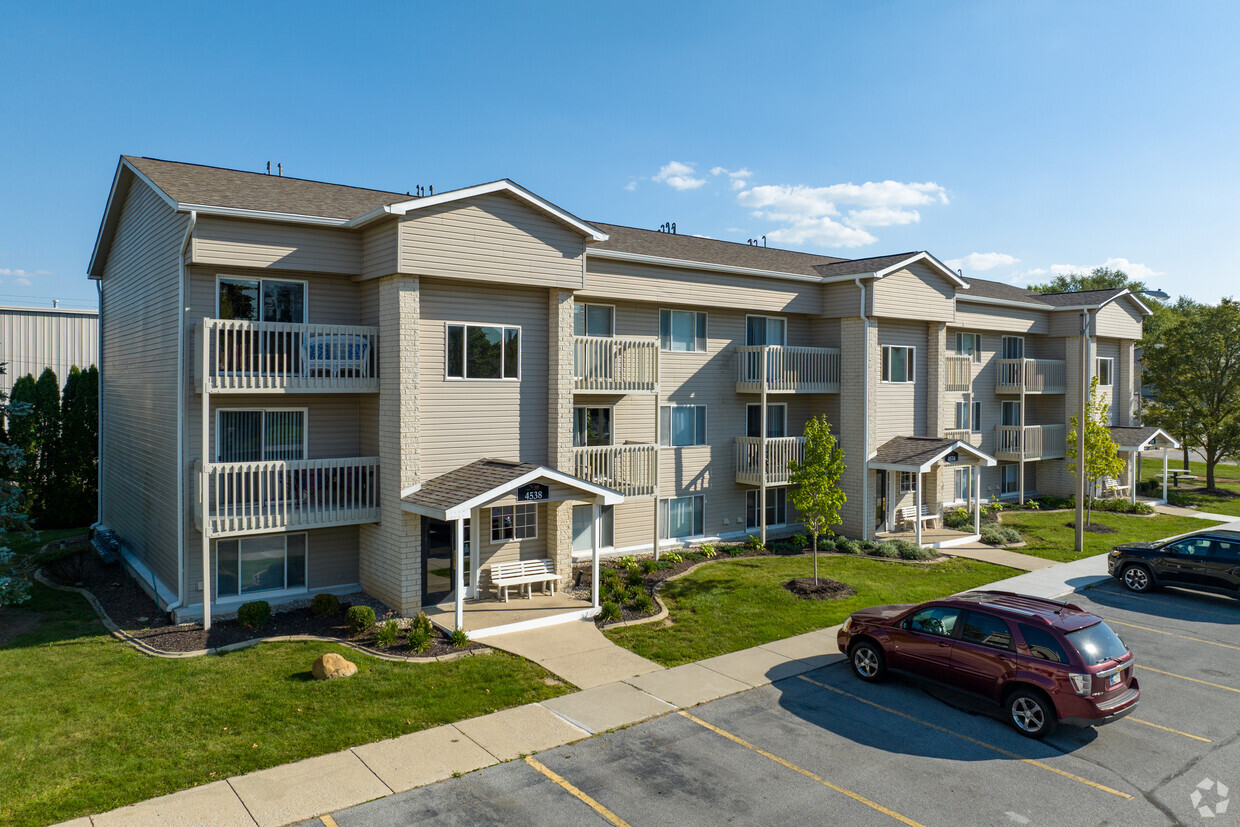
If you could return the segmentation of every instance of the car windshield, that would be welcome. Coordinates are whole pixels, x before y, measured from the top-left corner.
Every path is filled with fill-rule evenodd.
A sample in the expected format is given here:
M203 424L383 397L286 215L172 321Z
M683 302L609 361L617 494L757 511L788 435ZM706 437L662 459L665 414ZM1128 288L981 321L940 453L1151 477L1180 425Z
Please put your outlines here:
M1078 650L1087 666L1122 657L1128 650L1117 634L1103 621L1096 624L1066 634L1066 639Z

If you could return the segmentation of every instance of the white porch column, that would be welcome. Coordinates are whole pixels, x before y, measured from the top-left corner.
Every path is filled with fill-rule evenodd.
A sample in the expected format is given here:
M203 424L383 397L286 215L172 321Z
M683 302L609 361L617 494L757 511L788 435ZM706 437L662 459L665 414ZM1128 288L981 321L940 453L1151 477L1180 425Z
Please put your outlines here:
M454 543L454 561L455 565L454 584L455 611L454 620L454 629L463 629L463 606L465 590L464 575L464 518L457 518L455 522Z
M914 519L916 528L915 527L916 541L918 546L922 546L922 522L921 518L922 496L922 473L919 469L916 473L916 499Z
M1138 451L1134 453L1130 469L1130 501L1135 504L1137 500L1137 485L1139 478L1139 471L1141 460L1141 452Z
M1163 449L1163 466L1162 489L1162 500L1165 505L1168 501L1168 450L1165 446Z
M976 465L971 465L969 471L971 492L976 485L976 490L973 497L974 525L974 534L980 534L980 467Z
M599 570L600 562L601 510L597 501L592 504L592 572L591 587L592 605L594 609L600 609L599 590L600 574Z
M893 478L901 473L897 471L889 471L885 473L886 489L884 493L884 501L886 505L885 524L885 531L890 532L895 532L894 511Z

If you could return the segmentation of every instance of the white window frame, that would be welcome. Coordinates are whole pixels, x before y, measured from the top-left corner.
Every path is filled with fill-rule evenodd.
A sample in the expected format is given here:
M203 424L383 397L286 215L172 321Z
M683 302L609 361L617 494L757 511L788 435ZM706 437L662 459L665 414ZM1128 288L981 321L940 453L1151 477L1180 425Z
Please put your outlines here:
M214 425L215 429L212 456L218 458L212 461L217 465L224 462L218 459L222 442L222 434L221 430L222 420L221 414L228 412L252 413L257 412L263 413L263 432L260 436L260 444L265 444L266 414L271 413L282 413L299 412L303 415L302 424L303 429L302 440L302 459L309 459L308 447L309 423L308 407L273 407L241 406L220 408L215 409ZM274 460L257 460L261 462Z
M766 489L768 498L773 495L778 499L774 507L777 516L782 508L784 520L772 523L768 521L767 528L789 526L787 515L788 503L786 486L773 486ZM755 520L751 525L750 521L751 517L757 518L759 513L756 509L757 502L760 495L760 490L753 488L746 490L746 529L759 528L761 524ZM764 509L773 507L764 505ZM782 497L782 501L778 500Z
M982 363L982 334L974 332L960 331L956 331L956 356L970 356L973 363ZM964 337L972 337L973 347L972 354L961 349Z
M972 473L971 466L953 468L953 495L955 502L965 502L971 500L969 489L969 480L972 479L972 495L976 498L980 479L980 473ZM961 486L961 479L965 479L965 485ZM964 491L963 497L961 491Z
M1020 467L1019 463L1002 463L999 465L1000 473L1000 492L1002 496L1012 495L1019 492L1020 480ZM1014 469L1014 480L1012 483L1012 487L1009 491L1005 487L1009 484L1006 478L1008 469Z
M215 603L219 604L248 601L255 599L254 595L261 595L269 597L287 594L300 594L309 592L310 568L310 560L308 532L295 532L280 533L284 540L284 578L285 584L283 588L244 592L240 592L240 575L241 545L242 541L258 536L264 537L269 535L248 535L216 538L213 549L215 581L213 585L215 593ZM220 542L238 542L238 593L234 595L219 595L219 571L220 561L219 546ZM302 586L288 588L288 540L290 536L303 536L304 562L304 582Z
M761 318L765 320L775 319L783 322L783 333L782 340L777 343L767 343L768 346L774 346L787 347L788 319L782 316L774 316L767 314L747 314L745 318L745 337L746 345L749 346L748 341L748 327L749 319L754 318Z
M660 308L659 348L661 352L670 353L706 353L709 348L709 318L708 313L701 311L687 310L668 308ZM670 347L671 343L671 327L675 325L671 320L677 313L686 313L694 315L694 346L692 350L676 350ZM669 332L667 338L668 347L664 348L663 319L663 313L673 314L669 319ZM701 327L703 334L700 338L701 348L698 347L699 339L697 334L699 326L698 321L698 316L702 317Z
M971 421L967 421L965 426L960 425L961 419L961 412L963 408L966 415L966 420L968 420L969 404L968 400L960 400L955 402L955 422L956 426L955 430L966 430L972 433L981 433L982 403L980 399L974 399L972 403L973 408Z
M787 403L767 403L767 408L783 408L782 414L784 426L784 437L789 436L788 415L788 407ZM761 408L761 403L746 403L746 420L746 434L748 437L749 413L751 408ZM768 430L770 423L770 411L768 410L767 416ZM769 439L782 438L780 437L767 437Z
M574 443L574 447L600 447L613 446L615 443L615 410L614 406L602 405L574 405L572 427ZM580 446L576 445L577 428L577 410L608 410L609 440L605 446Z
M538 540L539 521L537 503L516 503L490 507L488 516L490 520L491 544L495 545L527 540ZM501 536L496 536L495 518L497 510L502 521L504 509L512 509L511 520L512 537L502 537L503 527L501 522ZM518 536L518 509L522 509L522 514L532 514L533 535Z
M220 282L224 280L251 282L258 282L259 286L260 316L261 316L262 285L263 281L270 281L302 284L304 289L303 308L303 320L301 324L309 324L310 312L310 280L299 279L277 278L250 276L222 273L217 273L215 288L215 318L220 319Z
M900 489L899 494L916 493L916 480L917 472L901 471L899 483Z
M580 303L574 302L574 335L579 335L594 338L615 338L616 316L616 306L612 304L605 304L596 302ZM587 332L582 334L577 334L575 329L576 315L576 307L584 308L587 318L587 330L588 328L588 308L593 307L606 307L610 309L611 315L611 323L609 333L601 336L596 334L591 334Z
M1023 410L1020 400L1002 400L1001 405L1001 410L1000 425L1007 427L1019 427L1023 420L1022 416ZM1014 410L1016 413L1015 419L1017 420L1014 424L1010 424L1006 421L1008 418L1006 414L1007 410Z
M520 382L522 378L521 368L524 342L523 326L514 324L455 321L446 321L444 328L444 380L448 382ZM518 331L517 374L514 378L504 376L505 361L503 340L501 338L501 355L500 378L479 378L463 376L452 376L448 374L449 346L449 330L455 326L466 327L462 349L462 370L464 374L468 361L467 353L468 335L468 327L480 327L484 328L495 327L501 330L514 329Z
M662 447L685 448L708 447L709 415L706 405L691 405L670 404L659 406L659 443ZM672 442L671 409L684 408L702 409L702 434L697 434L698 415L695 410L694 417L695 442L689 444L677 445ZM664 443L663 414L664 409L668 411L668 441Z
M916 384L916 347L901 345L882 345L882 359L880 381L886 384ZM892 374L891 367L891 352L895 349L902 349L908 351L907 357L907 379L897 380L890 378Z
M1099 379L1098 383L1099 387L1113 387L1115 378L1114 357L1096 357L1095 372ZM1103 372L1102 368L1105 362L1106 368L1107 377L1105 382L1102 377Z
M1001 358L1008 359L1021 359L1025 358L1025 337L1018 335L1005 335L1001 337L1000 349L999 353ZM1017 357L1009 357L1005 355L1007 349L1006 344L1007 340L1019 341L1021 356Z
M705 536L706 515L705 510L705 496L701 494L691 494L677 497L663 498L659 499L660 515L660 540L679 540L696 538ZM695 509L695 513L701 513L701 530L687 535L670 536L670 503L674 500L687 500L701 500L701 509ZM691 528L699 528L695 526Z

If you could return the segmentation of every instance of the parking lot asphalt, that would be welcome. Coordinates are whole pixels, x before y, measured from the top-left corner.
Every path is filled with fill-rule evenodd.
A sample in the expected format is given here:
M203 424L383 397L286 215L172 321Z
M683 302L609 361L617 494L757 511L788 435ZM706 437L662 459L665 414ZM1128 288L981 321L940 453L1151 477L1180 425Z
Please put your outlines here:
M607 734L347 809L306 824L370 825L427 824L779 824L811 822L854 825L1093 824L1240 824L1240 781L1240 601L1173 589L1135 596L1111 580L1067 599L1106 618L1134 652L1143 698L1133 715L1097 729L1063 728L1042 743L1023 738L1000 720L998 710L954 692L901 677L870 686L854 678L842 659L815 671Z

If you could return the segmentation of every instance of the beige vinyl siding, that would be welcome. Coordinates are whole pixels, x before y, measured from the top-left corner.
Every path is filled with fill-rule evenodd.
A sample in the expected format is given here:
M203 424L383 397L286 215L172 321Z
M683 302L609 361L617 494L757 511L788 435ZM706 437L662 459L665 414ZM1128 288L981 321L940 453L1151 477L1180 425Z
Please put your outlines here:
M362 238L360 233L350 230L202 216L196 226L191 247L191 261L195 264L229 267L243 267L329 273L361 274L362 270Z
M1114 425L1119 423L1119 413L1114 403L1120 379L1120 352L1119 343L1113 339L1100 338L1095 341L1092 351L1095 359L1102 358L1108 358L1112 360L1112 385L1108 386L1098 385L1098 400L1109 407L1107 418L1108 423ZM1097 375L1096 362L1091 368L1093 375Z
M855 282L835 282L821 286L822 294L821 315L830 318L855 317L861 314L860 291ZM873 279L862 282L865 289L866 301L865 314L870 315L873 309Z
M691 305L697 309L714 308L745 308L752 312L817 314L821 308L816 285L808 282L656 266L639 263L593 258L588 260L584 288L577 292L578 300L593 300L607 302L616 298L638 299L664 306Z
M878 326L879 352L874 355L872 366L880 379L877 385L876 447L896 436L926 435L927 419L926 414L928 373L927 368L927 328L926 324L891 322L880 319ZM881 349L885 346L915 346L914 383L893 383L881 381L882 357Z
M1133 339L1140 339L1142 335L1143 317L1130 298L1124 297L1106 306L1095 315L1095 311L1091 310L1091 317L1095 320L1093 334L1098 336ZM1052 335L1066 337L1079 336L1080 326L1080 310L1063 310L1052 313L1050 331Z
M953 320L955 286L921 261L873 282L873 315L886 318L899 318L949 322Z
M399 223L394 220L388 220L367 228L364 232L362 241L363 277L370 278L396 273L399 269Z
M1045 334L1050 331L1050 311L1031 308L1018 308L970 302L966 300L956 302L953 326L963 330L993 331L1011 334L1023 334L1028 333ZM954 347L954 343L949 342L949 348Z
M103 520L170 590L178 592L177 467L179 275L178 256L188 217L179 215L148 187L135 181L125 198L115 235L102 274L102 365L101 386L103 448L100 463Z
M479 544L479 571L487 570L492 564L522 560L531 560L548 558L546 537L547 531L547 507L545 503L537 503L537 537L525 540L512 540L495 543L491 541L491 506L512 505L516 503L515 499L507 498L477 510L480 525L475 533L471 523L471 538L477 535ZM489 581L489 577L483 577L480 582L485 586Z
M476 280L528 286L581 287L585 241L578 232L506 195L489 194L412 212L400 222L399 260L401 272L426 276Z
M312 394L247 395L211 395L210 456L215 457L215 432L218 422L218 412L222 410L306 410L307 444L307 459L318 459L361 456L361 427L363 394ZM196 459L200 452L197 445L188 455ZM200 438L200 432L195 429L194 434Z
M421 283L420 365L421 397L421 452L423 476L426 480L484 457L518 459L537 464L547 464L548 291L510 286L501 292L484 285L423 279ZM520 380L448 380L445 375L446 325L451 322L520 326Z
M379 303L379 286L377 281L365 281L357 284L358 290L359 323L363 325L378 327L380 310Z
M0 308L0 353L6 365L4 374L0 376L0 392L8 394L17 378L30 373L36 380L46 367L53 368L62 389L71 368L75 365L84 370L98 363L98 313L67 312L50 308Z
M248 279L268 278L306 282L307 323L316 324L361 325L361 303L362 285L352 282L347 275L331 275L309 272L282 272L278 274L237 268L220 268L195 266L190 269L190 283L188 295L188 324L200 324L203 318L218 318L218 281L220 277Z

